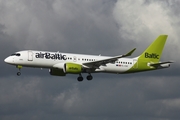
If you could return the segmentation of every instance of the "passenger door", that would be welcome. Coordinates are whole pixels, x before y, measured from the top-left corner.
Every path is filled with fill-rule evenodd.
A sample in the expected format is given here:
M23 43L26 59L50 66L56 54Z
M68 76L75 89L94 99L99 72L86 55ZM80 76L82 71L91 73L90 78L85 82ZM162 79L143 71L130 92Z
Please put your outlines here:
M33 61L33 52L32 51L28 51L28 61Z

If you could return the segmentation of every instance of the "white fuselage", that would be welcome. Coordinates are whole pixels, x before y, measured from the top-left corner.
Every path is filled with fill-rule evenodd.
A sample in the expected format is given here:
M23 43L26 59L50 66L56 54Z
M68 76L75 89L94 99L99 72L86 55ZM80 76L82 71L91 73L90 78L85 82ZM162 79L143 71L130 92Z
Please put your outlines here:
M31 67L46 68L53 68L54 65L60 63L65 63L70 62L78 64L88 63L89 62L101 60L110 58L112 57L104 56L87 55L81 54L77 54L65 53L57 52L39 51L28 50L24 51L17 52L13 55L12 55L5 59L5 62L14 65L19 65L27 67ZM133 67L133 66L137 61L137 59L135 58L122 58L113 63L109 63L104 65L98 66L100 67L93 72L98 72L117 73L121 73L125 72L131 68Z

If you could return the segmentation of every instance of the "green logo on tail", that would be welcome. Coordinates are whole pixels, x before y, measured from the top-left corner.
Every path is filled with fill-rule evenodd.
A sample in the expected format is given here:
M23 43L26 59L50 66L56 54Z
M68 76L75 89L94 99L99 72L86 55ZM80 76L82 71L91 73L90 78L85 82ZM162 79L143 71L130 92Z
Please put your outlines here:
M146 58L159 59L159 55L155 53L151 53L151 54L147 52L145 52L145 58Z

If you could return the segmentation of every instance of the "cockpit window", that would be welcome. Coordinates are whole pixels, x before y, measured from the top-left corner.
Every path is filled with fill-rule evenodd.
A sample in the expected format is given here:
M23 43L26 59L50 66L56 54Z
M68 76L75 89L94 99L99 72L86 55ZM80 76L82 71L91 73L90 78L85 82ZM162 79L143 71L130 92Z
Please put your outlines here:
M15 53L10 56L21 56L21 54L19 53Z
M20 53L17 53L16 56L20 56Z

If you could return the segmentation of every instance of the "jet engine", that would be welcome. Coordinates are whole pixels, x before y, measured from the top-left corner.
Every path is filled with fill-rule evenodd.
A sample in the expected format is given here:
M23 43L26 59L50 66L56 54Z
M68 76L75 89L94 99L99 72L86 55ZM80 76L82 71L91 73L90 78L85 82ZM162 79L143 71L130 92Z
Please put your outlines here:
M65 63L64 66L64 71L65 73L78 74L82 72L82 65L73 63Z
M69 73L72 74L80 74L82 71L82 65L73 63L57 63L59 64L55 64L53 67L55 68L51 68L49 72L50 72L51 75L60 76L64 76Z
M66 75L63 70L64 69L53 68L52 67L49 71L50 74L56 76L66 76Z

